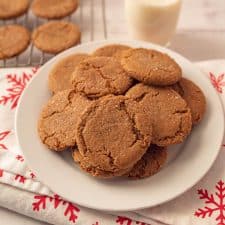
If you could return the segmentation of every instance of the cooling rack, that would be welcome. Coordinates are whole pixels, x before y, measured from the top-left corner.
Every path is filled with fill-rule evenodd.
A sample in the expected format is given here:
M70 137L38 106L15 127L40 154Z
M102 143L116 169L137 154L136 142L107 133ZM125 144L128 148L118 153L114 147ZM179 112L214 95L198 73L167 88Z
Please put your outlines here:
M81 43L83 43L97 39L107 39L107 33L105 9L105 0L80 0L80 4L76 12L69 16L62 19L68 21L73 22L79 25L82 34ZM17 56L9 59L0 60L0 68L17 67L25 67L42 65L43 64L54 56L54 54L50 54L43 52L39 50L31 43L28 48L24 52ZM0 20L0 26L11 24L18 24L27 27L32 32L35 28L50 20L39 18L32 14L31 10L27 10L29 11L21 17L9 20Z

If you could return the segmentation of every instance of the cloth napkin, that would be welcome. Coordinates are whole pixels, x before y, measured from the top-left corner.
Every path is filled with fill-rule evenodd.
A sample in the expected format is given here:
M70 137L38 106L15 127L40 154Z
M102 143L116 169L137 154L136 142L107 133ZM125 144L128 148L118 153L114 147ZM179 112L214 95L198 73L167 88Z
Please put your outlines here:
M16 107L21 94L29 81L35 74L38 68L27 68L17 69L1 69L0 72L0 175L0 206L1 206L33 218L53 224L64 225L76 224L81 225L160 225L164 224L171 225L225 225L225 140L219 155L213 166L204 178L190 190L185 193L181 196L167 203L152 208L131 212L116 213L102 212L85 208L70 202L64 200L37 179L35 173L28 168L22 154L17 146L14 131L14 116ZM200 69L204 71L206 76L208 76L219 95L224 106L225 106L225 60L204 61L196 64Z

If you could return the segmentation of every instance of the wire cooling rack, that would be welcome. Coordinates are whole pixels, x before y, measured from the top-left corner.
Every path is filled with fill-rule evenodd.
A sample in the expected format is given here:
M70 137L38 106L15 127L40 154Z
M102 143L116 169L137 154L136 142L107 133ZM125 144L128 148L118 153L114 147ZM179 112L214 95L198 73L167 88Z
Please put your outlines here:
M81 43L92 41L96 39L107 39L107 33L105 7L105 0L80 0L80 5L76 12L69 16L62 19L68 21L73 22L79 25L82 34ZM39 50L31 43L28 48L24 52L17 56L9 59L0 60L0 68L19 67L25 67L42 65L43 64L55 55L43 52ZM18 24L26 27L32 32L35 28L50 20L42 19L37 17L32 14L31 10L27 10L29 11L21 17L9 20L0 20L0 26L11 24Z

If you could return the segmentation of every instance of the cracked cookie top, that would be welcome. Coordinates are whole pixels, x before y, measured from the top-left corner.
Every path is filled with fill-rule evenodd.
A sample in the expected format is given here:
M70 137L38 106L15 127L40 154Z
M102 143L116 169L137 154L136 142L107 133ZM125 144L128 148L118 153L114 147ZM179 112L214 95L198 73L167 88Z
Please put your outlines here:
M80 63L75 70L72 76L72 83L75 90L82 93L91 98L95 98L107 95L108 94L112 94L119 95L125 93L128 88L132 85L132 80L123 69L120 63L115 59L111 57L92 57Z
M33 42L35 46L36 47L42 51L53 54L56 54L77 44L80 42L81 33L79 27L76 25L72 23L64 21L51 21L39 26L33 31L32 38Z
M172 86L172 88L182 96L182 97L187 103L191 110L192 120L193 125L195 125L199 123L202 119L204 115L206 108L206 100L204 95L200 88L195 84L191 81L187 79L183 78L179 81L179 82Z
M38 124L38 129L39 135L43 143L47 145L52 150L60 151L73 146L76 144L75 137L76 130L75 128L77 124L78 119L82 113L85 109L91 102L83 96L71 90L67 90L60 92L56 93L48 102L44 107L41 113Z
M85 111L82 115L77 127L77 145L80 153L92 169L89 169L88 172L96 176L96 169L105 171L112 174L117 174L122 171L126 172L130 168L140 159L146 151L151 141L152 126L149 114L138 108L136 102L123 96L116 96L110 95L93 102Z
M152 124L153 128L152 137L152 143L161 146L166 146L183 142L190 132L192 125L192 121L190 109L185 101L180 95L171 88L167 87L162 88L149 86L142 84L137 84L129 90L125 95L135 100L138 104L140 108L142 108L151 115Z
M94 56L99 56L114 57L119 58L121 57L123 52L126 50L130 49L132 48L126 45L114 44L111 45L106 45L100 48L96 49L93 53Z
M160 147L155 145L151 145L147 151L143 156L134 166L129 172L129 173L125 175L131 178L138 179L139 179L148 177L153 175L160 171L160 170L166 162L167 156L167 149L164 147Z
M177 63L170 57L166 54L164 54L155 50L140 48L131 49L124 52L121 59L121 63L126 72L132 77L146 84L153 85L164 86L173 84L177 82L181 77L182 73L181 69Z
M95 167L91 161L88 156L82 155L80 153L77 149L75 149L72 154L72 156L75 162L79 165L81 169L95 177L104 178L111 178L119 176L121 176L128 173L131 169L131 168L122 169L117 171L108 171L100 169L97 166Z
M52 69L49 74L48 82L49 88L54 94L60 91L68 89L72 89L71 78L74 70L79 63L89 57L89 55L84 53L77 53L79 54L74 54L60 60Z

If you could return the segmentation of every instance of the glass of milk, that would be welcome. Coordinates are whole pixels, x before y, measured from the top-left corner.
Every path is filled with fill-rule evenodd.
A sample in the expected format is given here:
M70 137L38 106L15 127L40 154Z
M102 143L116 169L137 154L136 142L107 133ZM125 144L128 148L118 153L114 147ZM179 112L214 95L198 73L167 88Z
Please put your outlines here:
M162 45L167 45L171 39L175 32L181 6L181 0L125 0L125 12L130 33L134 39L138 39L155 43Z

